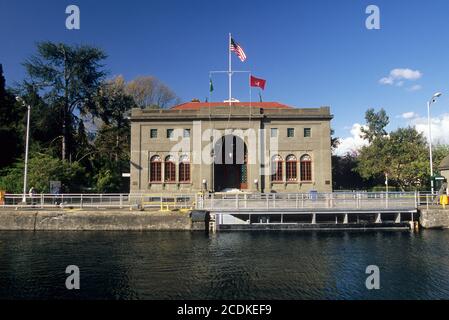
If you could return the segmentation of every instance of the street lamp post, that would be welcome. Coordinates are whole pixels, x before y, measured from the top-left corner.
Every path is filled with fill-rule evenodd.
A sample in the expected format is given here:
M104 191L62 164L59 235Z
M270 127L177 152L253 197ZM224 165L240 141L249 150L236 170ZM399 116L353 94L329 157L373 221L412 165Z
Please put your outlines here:
M25 156L24 171L23 194L22 201L22 202L26 204L27 183L28 163L29 140L30 122L30 117L31 107L29 104L27 105L25 103L20 97L16 97L16 100L27 106L27 119L26 138Z
M433 97L427 102L428 120L429 140L429 154L430 166L431 186L431 192L433 196L434 190L434 185L433 174L434 176L433 169L433 165L432 144L432 140L431 125L430 106L437 101L435 100L443 94L440 92L438 92L433 95Z

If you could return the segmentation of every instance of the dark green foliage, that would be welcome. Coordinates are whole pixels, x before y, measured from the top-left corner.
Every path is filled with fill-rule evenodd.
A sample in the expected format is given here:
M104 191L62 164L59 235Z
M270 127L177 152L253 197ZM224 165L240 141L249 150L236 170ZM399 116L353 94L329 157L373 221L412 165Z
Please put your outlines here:
M429 174L429 164L427 144L423 135L419 133L412 127L400 128L392 132L388 136L375 138L370 145L362 148L358 158L357 172L364 178L381 178L387 175L391 184L396 186L401 190L409 190L418 189L427 185Z
M84 169L76 162L69 163L58 159L46 154L32 152L29 159L28 174L28 187L34 187L37 192L48 193L49 191L50 181L61 181L62 183L64 192L79 192L83 181L85 177ZM19 160L10 167L4 170L0 174L0 189L5 190L9 193L21 193L23 190L23 180L24 164L22 160Z
M333 156L333 177L335 189L360 189L378 191L385 191L385 177L388 176L390 190L430 190L430 167L427 142L424 136L411 127L397 129L388 134L385 128L389 122L389 118L383 109L376 113L373 108L366 111L366 128L362 129L362 136L370 142L368 146L362 147L358 153L341 157ZM436 174L438 165L445 156L449 154L449 146L437 144L434 148L434 156L433 161Z
M21 104L16 102L14 94L6 89L6 82L3 73L3 68L0 63L0 135L1 145L0 170L13 162L16 157L20 156L23 149L23 145L22 143L24 132L24 121L26 110Z
M433 147L433 158L434 168L435 174L440 174L438 167L441 163L444 158L449 155L449 145L437 145Z
M363 137L371 143L374 139L384 137L387 133L385 129L389 122L389 118L386 113L386 111L382 108L379 112L375 112L373 108L371 108L366 111L365 117L367 128L361 128L362 134L363 132Z
M42 42L37 45L37 53L24 63L28 77L18 88L11 89L7 88L2 66L0 63L0 135L2 151L0 158L0 188L10 193L22 193L26 121L26 105L31 105L29 176L29 188L33 187L39 192L48 192L50 180L62 181L64 192L129 192L129 179L122 177L122 173L130 171L130 109L136 105L135 99L143 103L142 108L156 105L159 109L174 104L178 97L169 88L153 77L141 77L127 84L121 75L109 81L105 81L106 72L102 64L106 56L102 50L88 46L67 45L62 43ZM17 94L25 101L25 105L16 101ZM65 141L65 152L63 152L63 141Z
M371 178L365 179L357 172L358 158L357 154L349 153L343 156L338 156L334 155L332 158L333 184L334 190L369 190L379 183L381 181Z
M73 131L78 117L89 113L94 115L98 115L94 99L98 89L106 74L101 63L106 58L106 54L100 49L87 46L70 46L62 43L42 42L37 45L37 54L28 59L24 64L32 86L43 92L45 101L57 110L56 116L60 117L61 127L60 133L63 137L65 149L62 153L62 159L70 158L74 150Z

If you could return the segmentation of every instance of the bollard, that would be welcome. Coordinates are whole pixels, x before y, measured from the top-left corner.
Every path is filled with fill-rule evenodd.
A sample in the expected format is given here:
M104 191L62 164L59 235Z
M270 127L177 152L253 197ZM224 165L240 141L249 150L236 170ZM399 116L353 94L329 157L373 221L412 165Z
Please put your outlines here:
M208 228L209 228L209 232L211 231L215 234L217 230L217 219L215 215L211 215Z
M448 206L449 202L448 204L449 200L448 202L449 199L447 195L441 195L440 198L440 203L443 207L444 210L447 204Z
M419 222L417 221L409 221L410 229L411 232L419 232Z

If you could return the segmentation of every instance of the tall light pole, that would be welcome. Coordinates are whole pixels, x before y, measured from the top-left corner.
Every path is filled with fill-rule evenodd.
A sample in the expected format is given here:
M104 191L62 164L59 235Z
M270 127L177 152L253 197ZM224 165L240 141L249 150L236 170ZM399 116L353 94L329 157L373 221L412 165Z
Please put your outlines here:
M431 191L433 196L434 190L434 185L433 174L434 176L433 169L433 165L432 146L432 142L431 123L430 108L432 104L436 102L436 99L440 97L443 94L440 92L436 92L432 97L427 103L428 119L429 140L429 153L430 165L431 185Z
M21 103L25 106L27 106L27 119L26 140L25 157L24 172L23 193L22 203L26 203L27 183L28 164L28 160L29 140L30 120L30 117L31 107L28 103L28 106L23 99L19 97L16 97L16 100Z

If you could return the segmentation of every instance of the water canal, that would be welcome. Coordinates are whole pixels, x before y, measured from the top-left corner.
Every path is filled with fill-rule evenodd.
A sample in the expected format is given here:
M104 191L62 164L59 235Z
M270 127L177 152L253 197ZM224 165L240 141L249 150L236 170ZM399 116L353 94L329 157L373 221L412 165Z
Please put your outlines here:
M449 299L449 231L436 231L414 233L405 231L333 232L226 232L208 235L189 232L0 232L0 299L262 299ZM65 270L68 265L77 265L81 271L80 290L66 290L65 285L66 275ZM380 270L380 290L367 290L365 284L366 276L365 272L368 265L377 265Z

